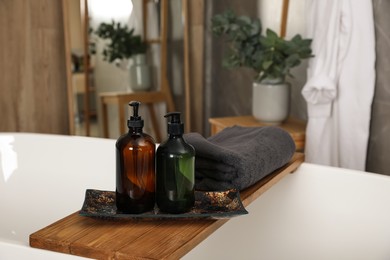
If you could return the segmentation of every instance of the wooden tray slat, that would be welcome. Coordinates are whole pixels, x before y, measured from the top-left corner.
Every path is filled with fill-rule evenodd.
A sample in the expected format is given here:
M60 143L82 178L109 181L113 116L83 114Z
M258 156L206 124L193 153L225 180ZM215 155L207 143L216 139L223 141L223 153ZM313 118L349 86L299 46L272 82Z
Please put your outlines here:
M177 259L183 256L229 220L227 219L214 220L210 219L162 220L106 220L90 218L81 216L76 212L30 235L30 246L43 249L98 259ZM303 161L304 155L297 152L289 163L252 186L241 192L240 196L246 207L254 200L288 174L294 171Z

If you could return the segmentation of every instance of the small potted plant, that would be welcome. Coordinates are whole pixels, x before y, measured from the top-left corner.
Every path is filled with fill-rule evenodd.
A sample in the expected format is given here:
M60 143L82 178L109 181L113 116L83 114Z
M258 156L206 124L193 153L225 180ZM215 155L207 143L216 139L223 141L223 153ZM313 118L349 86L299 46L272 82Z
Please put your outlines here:
M259 18L252 19L246 16L237 16L233 11L227 11L223 13L215 15L212 19L212 30L215 35L220 36L225 35L229 44L228 51L225 55L223 62L223 66L228 68L243 67L248 67L254 70L256 74L253 85L253 99L252 112L255 118L268 123L278 124L285 120L288 116L290 95L290 86L286 79L287 76L292 76L290 72L291 68L298 66L302 60L312 57L311 43L311 39L303 39L298 33L290 40L283 39L270 29L266 30L265 34L262 34L262 26Z
M102 51L103 59L111 63L119 64L119 62L126 60L130 60L133 62L129 67L129 71L130 87L134 90L147 90L151 87L150 70L149 66L146 63L146 55L147 45L142 39L140 35L134 35L134 29L130 29L125 25L122 26L119 22L112 21L111 23L101 23L95 33L98 37L108 41Z

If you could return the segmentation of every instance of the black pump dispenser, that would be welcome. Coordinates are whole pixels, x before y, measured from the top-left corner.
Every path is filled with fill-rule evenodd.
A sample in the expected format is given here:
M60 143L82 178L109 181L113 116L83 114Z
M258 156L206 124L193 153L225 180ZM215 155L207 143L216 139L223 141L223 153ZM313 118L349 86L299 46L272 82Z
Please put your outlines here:
M133 114L129 119L127 122L128 127L131 128L143 128L144 124L144 122L141 117L141 116L138 115L138 111L140 103L141 102L135 101L131 101L130 103L129 101L129 106L133 108Z
M168 118L170 121L168 122L167 131L169 135L182 135L184 132L184 125L181 121L180 117L181 113L179 112L169 112L171 113L167 113L164 117Z
M195 149L183 139L184 125L180 119L180 112L172 112L165 115L168 120L167 133L168 131L168 139L160 144L156 153L156 202L159 209L163 212L177 214L187 212L194 206L195 200L194 192L195 176Z

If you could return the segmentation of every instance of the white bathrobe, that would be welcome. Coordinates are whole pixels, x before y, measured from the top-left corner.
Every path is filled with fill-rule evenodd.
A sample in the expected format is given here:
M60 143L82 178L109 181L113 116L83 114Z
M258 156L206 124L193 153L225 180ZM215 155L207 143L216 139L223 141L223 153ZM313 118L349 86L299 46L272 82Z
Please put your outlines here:
M310 60L309 65L307 82L302 90L302 94L307 101L308 109L308 123L306 133L306 144L305 149L306 161L313 163L361 170L365 170L366 157L372 101L374 92L375 76L375 44L373 14L372 4L371 0L307 0L307 12L308 16L307 25L308 37L313 39L312 47L315 57Z

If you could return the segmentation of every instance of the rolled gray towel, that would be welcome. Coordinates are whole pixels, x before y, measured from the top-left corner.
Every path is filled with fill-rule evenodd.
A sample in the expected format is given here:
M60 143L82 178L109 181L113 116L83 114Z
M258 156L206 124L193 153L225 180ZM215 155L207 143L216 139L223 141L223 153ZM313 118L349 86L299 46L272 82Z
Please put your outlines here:
M199 190L224 190L234 188L239 190L243 190L289 162L295 151L295 144L289 133L278 127L269 126L261 127L246 127L234 126L225 129L213 136L206 139L198 133L193 133L185 134L184 137L187 142L194 146L196 153L195 167L196 177L195 188Z

